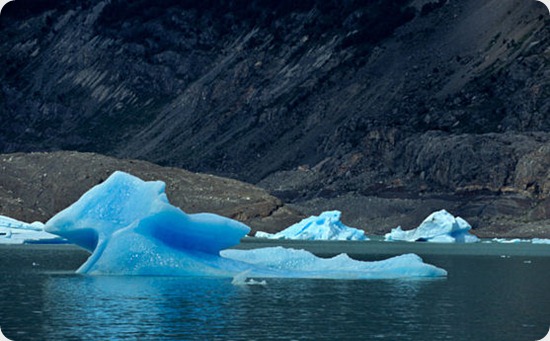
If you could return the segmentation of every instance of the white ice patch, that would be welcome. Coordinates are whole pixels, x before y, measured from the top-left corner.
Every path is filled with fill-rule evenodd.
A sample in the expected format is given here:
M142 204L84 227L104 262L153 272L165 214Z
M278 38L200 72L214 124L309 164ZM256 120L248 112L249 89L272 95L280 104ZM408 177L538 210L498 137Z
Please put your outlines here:
M470 243L479 241L478 237L469 233L471 226L463 219L459 217L455 217L446 211L442 210L433 213L426 218L417 228L405 231L398 227L394 229L389 233L385 235L385 241L407 241L411 242L418 241L446 243Z
M258 285L263 286L267 285L267 284L266 280L263 280L259 281L252 278L249 278L250 274L250 270L246 270L246 271L240 273L234 276L231 283L234 285L239 286L244 286L248 285L249 286Z

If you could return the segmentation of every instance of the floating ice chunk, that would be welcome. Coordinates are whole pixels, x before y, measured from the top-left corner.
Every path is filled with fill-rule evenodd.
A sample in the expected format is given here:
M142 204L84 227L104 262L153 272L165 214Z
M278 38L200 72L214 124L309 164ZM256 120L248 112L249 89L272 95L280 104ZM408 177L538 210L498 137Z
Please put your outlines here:
M77 202L55 216L46 223L46 231L64 236L90 251L96 250L97 244L107 240L116 232L129 228L133 231L159 240L165 245L187 250L192 250L215 254L221 249L238 244L241 238L249 232L249 227L237 221L209 213L187 214L169 203L165 193L165 183L160 181L145 181L123 172L115 172L103 183L86 192Z
M220 254L224 257L255 265L260 276L267 277L273 277L268 271L275 273L284 273L286 277L309 278L344 279L382 279L413 277L435 277L446 276L447 272L432 265L424 263L420 257L414 254L407 254L390 258L385 260L369 262L354 260L346 254L341 254L332 258L319 258L307 251L291 249L280 247L271 247L251 250L223 250Z
M91 189L72 205L55 216L46 223L46 230L64 237L92 252L92 256L76 271L88 274L139 275L206 276L225 276L249 284L256 283L243 277L242 273L246 272L246 277L266 278L271 277L322 278L380 278L445 276L446 271L423 263L417 256L409 255L377 265L352 260L345 256L325 261L304 251L286 250L282 248L246 251L220 251L236 244L249 232L249 227L237 221L212 214L187 214L168 203L162 182L147 182L123 172L116 172L103 183Z
M318 216L312 216L301 221L289 227L284 230L274 234L258 231L254 237L274 239L318 240L368 240L363 231L355 228L346 226L340 221L341 211L328 211L322 213Z
M512 239L498 238L494 238L490 240L493 242L502 243L522 243L543 244L550 244L550 239L532 238L534 239L522 239L516 238Z
M492 241L498 243L512 244L524 242L530 242L530 240L521 239L517 238L512 239L500 238L493 238Z
M123 172L115 172L104 182L88 191L76 202L55 216L46 223L46 231L62 236L94 253L77 272L84 273L119 274L162 274L169 275L176 271L179 275L186 274L217 275L227 273L224 269L226 261L217 255L220 250L237 244L251 229L240 222L213 214L187 214L169 203L164 190L166 185L160 181L145 181Z
M56 235L44 232L44 224L40 222L27 223L5 216L0 216L0 244L13 244L36 243L64 243L63 239Z
M455 242L462 243L479 242L479 238L469 233L471 226L463 219L459 217L455 217L446 211L442 210L433 213L429 216L415 229L404 231L399 227L394 229L385 235L385 241L425 241L430 242L453 243Z
M264 286L268 283L264 280L258 281L254 279L247 277L249 276L251 271L247 270L234 276L231 283L234 285L238 286L251 285L259 285Z
M53 244L66 243L66 240L55 235L42 231L29 230L25 230L13 228L6 228L0 227L0 244Z
M44 229L44 224L40 222L27 223L8 217L0 215L0 227L7 228L13 228L22 230L43 231Z

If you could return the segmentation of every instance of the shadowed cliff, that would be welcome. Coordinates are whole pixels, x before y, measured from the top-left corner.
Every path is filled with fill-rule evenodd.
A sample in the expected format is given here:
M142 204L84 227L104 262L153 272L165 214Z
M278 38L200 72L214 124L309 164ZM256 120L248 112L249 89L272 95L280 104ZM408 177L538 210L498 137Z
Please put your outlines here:
M41 1L39 5L23 0L8 3L0 19L0 81L0 152L9 152L69 149L142 159L165 165L224 175L259 185L308 214L327 208L348 211L353 224L377 233L399 224L410 228L435 209L445 208L470 220L479 233L522 235L545 233L550 217L550 175L549 17L541 2L516 0L414 1L167 1Z

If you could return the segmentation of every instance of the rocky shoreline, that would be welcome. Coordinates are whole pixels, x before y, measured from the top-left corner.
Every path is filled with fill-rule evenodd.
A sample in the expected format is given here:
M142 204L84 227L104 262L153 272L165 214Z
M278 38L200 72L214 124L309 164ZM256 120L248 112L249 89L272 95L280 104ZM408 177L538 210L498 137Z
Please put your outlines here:
M318 214L323 211L336 209L343 212L342 220L348 225L362 229L372 235L382 235L399 225L406 229L415 227L434 210L445 209L462 217L472 224L474 234L483 238L503 237L510 238L550 238L550 220L535 212L543 212L549 202L513 193L501 193L497 195L486 193L459 195L448 193L426 193L413 195L409 192L381 191L378 196L351 192L342 194L320 195L300 200L294 200L289 196L284 201L268 193L283 193L264 184L265 189L236 180L209 175L189 172L181 169L159 166L145 161L121 159L90 153L61 151L49 153L21 153L0 155L0 214L24 221L45 221L73 202L88 189L104 180L115 170L125 171L147 180L162 180L166 182L168 196L171 202L188 213L211 212L242 221L252 227L251 236L257 231L277 232L295 223L306 216ZM279 181L281 185L294 186L293 178L289 174L287 182Z
M116 170L125 171L146 180L160 180L165 181L167 194L171 202L188 213L211 212L241 221L252 227L253 231L260 229L265 230L275 229L279 226L284 227L293 223L302 217L299 213L288 207L280 200L268 194L265 190L236 180L209 175L190 172L181 169L159 166L145 161L118 159L92 153L66 152L53 152L51 153L21 153L0 155L0 168L2 172L0 179L0 214L26 222L45 221L77 200L83 193L104 180Z

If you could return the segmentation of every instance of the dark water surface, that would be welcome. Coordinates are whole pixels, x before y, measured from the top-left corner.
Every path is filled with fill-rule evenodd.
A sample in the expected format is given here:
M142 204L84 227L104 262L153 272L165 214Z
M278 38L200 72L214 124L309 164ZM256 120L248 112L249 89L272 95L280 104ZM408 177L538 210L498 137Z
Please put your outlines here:
M5 336L14 341L27 340L417 340L521 340L532 341L541 339L548 331L550 324L550 257L500 256L462 256L452 255L430 256L430 262L447 270L449 275L447 279L419 280L375 280L363 281L268 279L266 286L238 286L231 284L231 279L207 278L83 276L71 273L88 257L86 253L67 246L29 246L0 246L0 326Z

